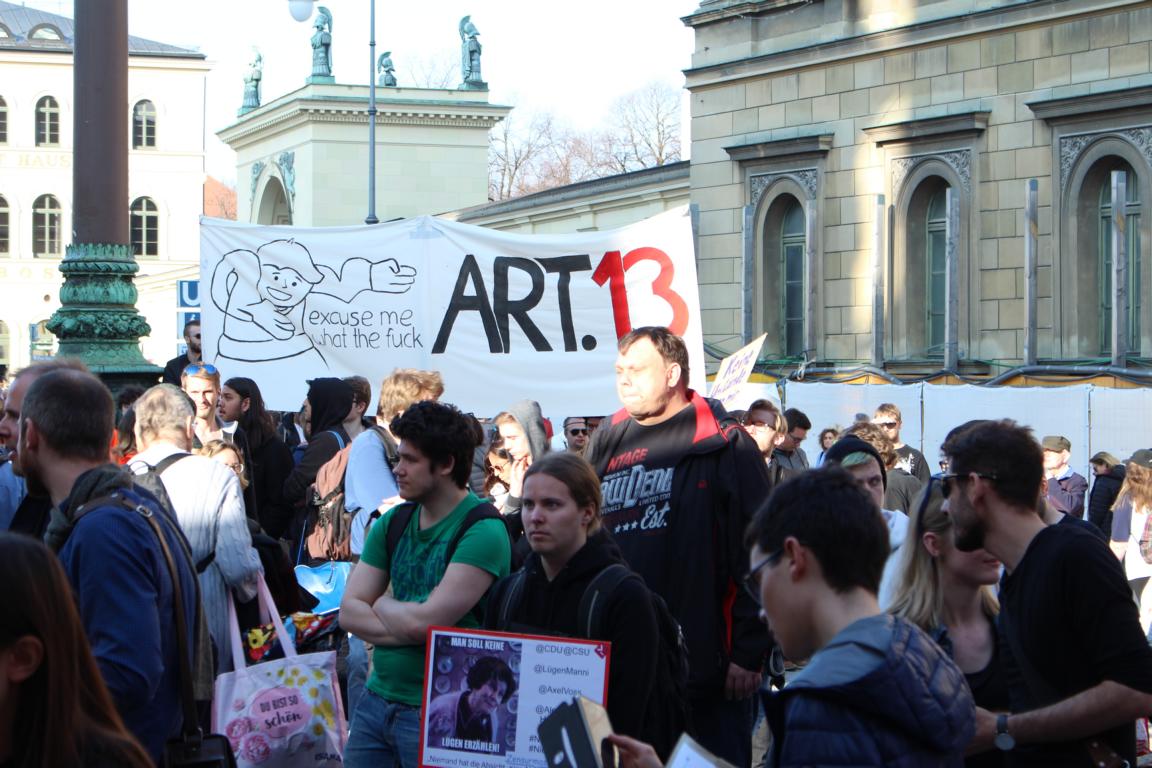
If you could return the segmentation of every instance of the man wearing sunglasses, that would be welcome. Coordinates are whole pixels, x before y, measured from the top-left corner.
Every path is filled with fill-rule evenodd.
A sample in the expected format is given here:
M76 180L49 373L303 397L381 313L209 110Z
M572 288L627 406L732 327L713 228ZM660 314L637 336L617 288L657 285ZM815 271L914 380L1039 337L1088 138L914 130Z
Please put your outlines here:
M1152 711L1152 650L1141 629L1138 612L1121 565L1101 539L1076 525L1046 525L1037 512L1044 470L1042 450L1029 429L1010 420L978 422L949 436L941 450L949 457L951 472L942 475L942 486L955 527L957 549L969 552L982 547L1005 565L1000 595L999 627L1012 713L977 712L978 731L971 750L1011 749L1013 766L1136 765L1134 721Z
M893 403L883 403L877 407L872 422L881 428L892 443L898 457L897 466L903 469L918 479L921 484L926 484L931 476L931 469L926 459L922 453L913 447L904 443L901 439L902 417L901 410Z
M587 447L589 439L589 429L585 417L571 416L565 419L563 425L567 451L583 455Z
M161 383L171 384L180 387L182 374L189 365L200 362L202 358L201 335L201 327L199 321L194 320L186 323L183 330L183 335L187 349L185 353L177 356L166 363L163 374Z

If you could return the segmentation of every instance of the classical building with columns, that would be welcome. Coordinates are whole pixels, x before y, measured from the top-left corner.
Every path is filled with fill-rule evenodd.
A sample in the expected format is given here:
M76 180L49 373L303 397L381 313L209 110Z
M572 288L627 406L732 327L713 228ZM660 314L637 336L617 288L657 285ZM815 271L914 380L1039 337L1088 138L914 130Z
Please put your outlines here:
M1138 367L1152 355L1152 214L1152 75L1150 71L1152 3L1123 0L705 0L684 22L695 30L695 52L686 76L691 98L691 200L699 209L698 262L706 339L730 349L767 331L766 353L786 367L804 364L811 370L877 369L898 376L930 374L945 368L981 377L1037 362L1054 366L1088 362ZM1035 180L1035 218L1026 220L1029 180Z

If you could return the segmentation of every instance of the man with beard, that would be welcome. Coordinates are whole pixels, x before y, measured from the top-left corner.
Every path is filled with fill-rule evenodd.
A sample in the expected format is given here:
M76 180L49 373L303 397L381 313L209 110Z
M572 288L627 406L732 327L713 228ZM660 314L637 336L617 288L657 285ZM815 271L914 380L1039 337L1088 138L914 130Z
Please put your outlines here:
M1074 766L1136 764L1134 721L1152 710L1152 651L1140 627L1138 612L1122 568L1103 541L1075 525L1046 525L1037 512L1044 470L1042 450L1028 429L1010 420L976 422L952 433L942 446L952 471L941 478L955 528L957 549L970 552L982 547L1004 564L999 629L1012 708L1010 714L978 710L978 729L969 751L1011 750L1013 766Z
M200 362L202 358L201 335L201 327L199 321L195 320L186 323L183 330L183 334L187 349L186 353L177 356L166 363L163 374L161 383L166 383L181 386L182 373L189 365Z
M195 641L197 580L178 524L155 498L136 489L129 471L108 462L114 407L111 394L97 377L80 370L55 370L40 376L26 388L19 424L18 455L31 492L47 493L53 505L45 541L58 555L68 577L97 664L124 723L159 765L165 741L179 732L181 726L179 641L175 611L175 588L159 536L172 554L188 630L185 640L190 648Z
M53 371L69 369L69 370L88 371L78 359L61 358L55 360L34 364L18 372L12 380L0 419L0 440L9 451L9 460L14 474L19 477L24 476L17 448L22 405L28 389L40 376ZM25 534L41 539L47 527L52 504L47 494L29 487L18 505L8 528L12 532Z

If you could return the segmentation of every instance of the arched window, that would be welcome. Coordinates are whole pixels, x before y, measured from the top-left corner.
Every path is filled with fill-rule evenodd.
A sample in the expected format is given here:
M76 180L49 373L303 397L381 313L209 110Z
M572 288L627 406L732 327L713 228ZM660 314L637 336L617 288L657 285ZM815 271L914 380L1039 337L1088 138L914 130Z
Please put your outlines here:
M946 186L933 194L928 204L925 226L926 238L925 247L926 303L927 352L932 356L943 354L945 340L946 275L947 271L946 257L947 233Z
M1125 232L1127 240L1128 266L1128 324L1129 330L1128 349L1138 354L1141 349L1141 262L1139 186L1134 172L1126 162L1119 160L1113 167L1106 169L1100 183L1099 204L1098 250L1100 299L1100 311L1099 320L1101 353L1112 352L1112 309L1115 292L1113 287L1112 262L1113 209L1112 205L1111 170L1123 170L1126 180L1126 203L1124 211L1127 218Z
M804 351L805 250L806 246L804 209L793 197L783 215L780 244L781 264L780 278L781 292L781 323L784 354L789 357L801 357Z
M57 27L49 24L43 24L34 28L28 35L29 40L35 40L59 42L63 42L63 35Z
M0 144L4 144L7 143L8 112L6 101L0 96Z
M60 255L61 251L60 235L61 227L61 208L58 201L53 195L48 194L38 197L35 201L33 207L33 256L38 257L55 257Z
M44 96L37 102L36 111L36 121L35 140L37 146L59 146L59 106L56 100L50 96Z
M148 100L141 100L134 106L132 123L133 127L132 142L132 149L151 148L156 148L156 110L154 104Z
M140 197L133 201L130 208L130 234L132 251L134 256L154 257L158 255L158 208L152 199L147 197Z
M8 254L10 251L10 211L6 199L0 194L0 254Z
M927 361L944 357L949 342L954 341L962 358L967 350L967 323L970 317L962 301L957 303L956 340L949 340L946 320L948 263L947 196L949 189L959 189L958 180L946 164L930 157L915 167L897 193L892 234L892 263L884 288L888 308L886 356L896 360ZM958 231L954 233L957 263L957 296L964 296L966 260L965 256L965 202L960 197Z

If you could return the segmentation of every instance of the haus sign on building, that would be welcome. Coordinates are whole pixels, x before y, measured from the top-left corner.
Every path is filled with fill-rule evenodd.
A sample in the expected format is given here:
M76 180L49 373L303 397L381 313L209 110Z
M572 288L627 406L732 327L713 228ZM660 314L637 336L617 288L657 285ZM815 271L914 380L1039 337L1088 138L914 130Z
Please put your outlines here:
M201 225L201 303L204 358L220 367L223 377L246 376L258 381L270 408L296 410L306 394L307 380L322 376L364 375L375 386L396 367L440 370L446 385L445 399L477 414L493 415L523 397L540 401L547 415L606 414L618 408L613 377L617 338L635 326L664 324L687 339L693 385L700 389L704 372L700 314L691 225L686 206L618 230L560 235L518 235L426 217L369 227L308 228L257 226L204 218Z

